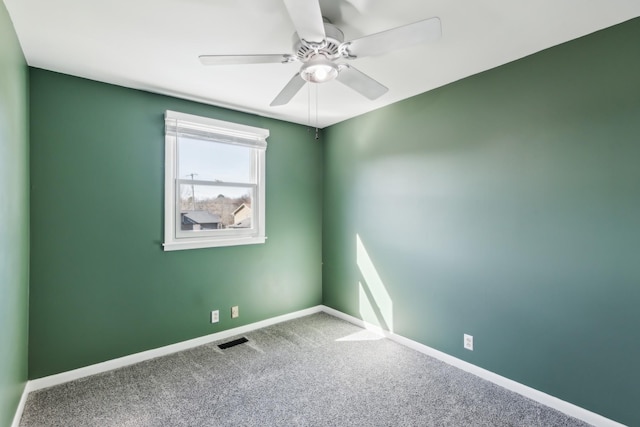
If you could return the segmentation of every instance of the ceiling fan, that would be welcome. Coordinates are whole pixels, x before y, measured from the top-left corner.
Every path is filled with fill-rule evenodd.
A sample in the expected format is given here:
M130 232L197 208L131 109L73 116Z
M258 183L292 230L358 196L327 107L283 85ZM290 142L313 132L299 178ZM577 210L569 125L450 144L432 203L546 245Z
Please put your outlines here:
M293 36L293 54L216 55L202 55L198 57L204 65L221 65L301 62L302 66L270 104L270 106L279 106L287 104L307 82L314 83L323 83L335 79L371 100L375 100L387 92L388 88L351 65L336 62L341 59L351 60L362 57L379 55L420 43L437 40L441 35L440 19L435 17L345 42L342 31L323 17L320 9L319 0L283 0L296 30Z

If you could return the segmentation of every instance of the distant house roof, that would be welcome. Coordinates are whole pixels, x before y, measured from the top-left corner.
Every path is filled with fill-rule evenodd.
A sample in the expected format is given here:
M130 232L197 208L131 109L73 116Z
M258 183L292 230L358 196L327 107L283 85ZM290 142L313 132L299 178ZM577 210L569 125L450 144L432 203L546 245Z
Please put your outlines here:
M220 223L222 218L219 215L210 213L211 212L200 210L195 210L193 211L188 211L182 212L183 220L186 219L193 223L198 224L203 224Z

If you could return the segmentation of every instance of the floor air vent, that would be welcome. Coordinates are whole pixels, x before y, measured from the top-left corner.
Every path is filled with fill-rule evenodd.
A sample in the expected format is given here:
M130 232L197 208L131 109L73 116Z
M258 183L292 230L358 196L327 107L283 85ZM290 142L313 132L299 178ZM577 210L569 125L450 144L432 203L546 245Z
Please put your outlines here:
M241 344L248 342L248 339L244 337L237 339L218 345L219 348L224 350L225 349Z

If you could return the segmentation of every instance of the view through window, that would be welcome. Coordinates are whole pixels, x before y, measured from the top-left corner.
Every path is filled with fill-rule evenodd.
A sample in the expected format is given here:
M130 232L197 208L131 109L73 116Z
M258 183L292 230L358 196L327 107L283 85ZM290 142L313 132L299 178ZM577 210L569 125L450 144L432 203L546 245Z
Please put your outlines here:
M264 243L264 157L268 132L262 129L167 111L166 116L166 166L165 213L167 217L165 228L165 250L259 243ZM172 200L172 206L167 205Z

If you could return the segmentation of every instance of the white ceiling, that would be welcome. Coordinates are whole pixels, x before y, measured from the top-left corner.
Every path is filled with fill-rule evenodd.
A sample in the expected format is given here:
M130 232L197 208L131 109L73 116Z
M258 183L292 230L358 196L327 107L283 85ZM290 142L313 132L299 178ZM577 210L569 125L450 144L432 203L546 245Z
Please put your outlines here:
M15 27L28 64L32 66L119 85L198 101L302 124L324 127L350 118L604 28L640 16L640 0L547 0L529 1L505 0L320 0L322 14L341 29L348 40L436 16L442 20L442 39L437 42L408 48L381 56L358 59L349 63L390 88L389 92L373 102L335 81L302 89L287 106L273 107L268 105L300 67L300 63L220 66L202 66L197 56L203 54L230 54L291 53L294 27L281 0L4 0ZM316 87L318 109L316 122Z

